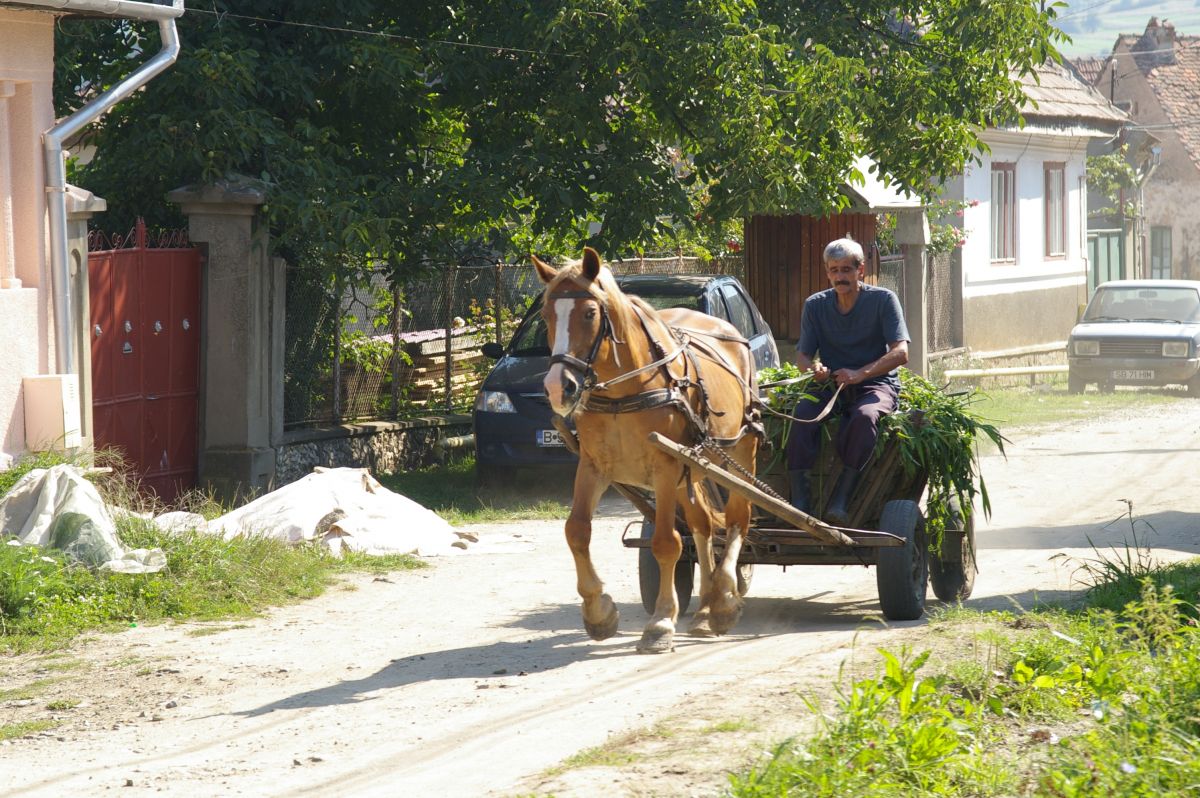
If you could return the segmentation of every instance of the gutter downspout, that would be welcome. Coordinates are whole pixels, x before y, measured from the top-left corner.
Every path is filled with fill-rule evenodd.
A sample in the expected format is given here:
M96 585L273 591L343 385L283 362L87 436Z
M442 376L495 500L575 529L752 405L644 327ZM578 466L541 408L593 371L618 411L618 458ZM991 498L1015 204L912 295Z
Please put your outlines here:
M183 0L174 0L171 6L121 0L24 0L28 4L38 5L65 12L90 12L158 22L163 47L156 55L119 83L101 94L44 134L44 157L46 173L47 210L49 215L51 276L54 304L56 371L61 374L78 374L78 367L74 344L70 268L67 259L66 171L63 153L63 142L80 131L174 63L181 48L174 20L184 13Z

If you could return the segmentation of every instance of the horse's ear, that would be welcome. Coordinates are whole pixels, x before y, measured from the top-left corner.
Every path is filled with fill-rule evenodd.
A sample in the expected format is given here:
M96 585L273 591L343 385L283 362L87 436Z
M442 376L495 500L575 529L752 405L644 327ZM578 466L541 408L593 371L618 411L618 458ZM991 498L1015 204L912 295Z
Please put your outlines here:
M531 255L532 261L539 278L544 283L548 284L552 282L558 273L554 268L540 260L536 255Z
M597 251L590 247L585 247L582 261L581 274L588 282L594 281L598 275L600 270L601 262L600 256Z

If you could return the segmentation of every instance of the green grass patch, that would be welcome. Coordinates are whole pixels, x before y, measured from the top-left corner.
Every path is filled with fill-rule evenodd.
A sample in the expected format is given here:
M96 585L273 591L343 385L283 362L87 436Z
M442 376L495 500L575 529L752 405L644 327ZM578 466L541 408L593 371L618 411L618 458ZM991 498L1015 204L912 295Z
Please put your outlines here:
M757 728L754 724L742 719L723 721L705 727L702 731L703 734L735 733L753 731Z
M1132 550L1107 563L1098 553L1089 600L1076 607L1041 607L1031 611L978 613L960 609L939 613L931 628L946 640L935 660L927 652L881 652L885 664L877 674L839 687L836 712L823 713L815 700L809 704L819 725L816 734L780 743L762 764L731 777L730 795L740 798L767 796L1028 796L1068 798L1194 794L1200 777L1200 635L1195 606L1180 596L1195 598L1200 576L1200 560L1163 567L1140 567L1144 555Z
M52 729L60 725L58 721L46 719L25 721L11 724L0 725L0 741L21 738Z
M58 699L47 703L47 709L54 711L62 711L72 709L80 704L80 700L70 699Z
M1181 390L1163 389L1118 390L1111 393L1088 392L1081 394L1069 394L1064 383L1033 387L993 389L978 392L976 402L971 406L974 412L995 424L1004 432L1009 427L1068 422L1073 420L1090 418L1110 412L1134 409L1143 409L1154 413L1176 402L1196 401Z
M563 519L569 511L571 496L571 481L568 476L531 470L515 473L510 484L493 487L477 486L473 456L445 464L402 473L380 476L379 481L388 489L406 496L438 514L454 525L540 519Z
M253 616L268 607L290 603L320 595L339 573L365 569L387 571L424 566L416 557L396 556L375 559L358 554L339 560L317 545L297 546L261 537L241 537L230 540L196 533L168 534L137 518L121 520L118 530L123 543L130 548L163 548L168 567L154 574L118 574L93 570L68 562L61 552L37 547L0 546L0 651L46 650L58 648L87 629L112 629L168 620L218 620Z
M22 686L0 690L0 702L36 699L48 687L62 680L54 678L48 678L34 681Z

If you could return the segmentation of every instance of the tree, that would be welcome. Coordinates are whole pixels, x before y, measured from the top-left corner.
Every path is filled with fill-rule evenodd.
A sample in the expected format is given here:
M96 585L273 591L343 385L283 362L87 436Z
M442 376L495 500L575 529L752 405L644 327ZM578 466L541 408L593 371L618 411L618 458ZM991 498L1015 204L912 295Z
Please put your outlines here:
M303 259L338 253L352 260L389 262L398 278L467 248L514 259L530 251L575 252L585 241L612 255L659 247L685 236L721 241L731 221L752 213L833 211L846 203L839 190L857 154L868 154L899 184L919 191L976 159L983 127L1019 121L1020 76L1055 53L1054 11L1033 0L811 0L708 0L443 1L396 4L382 0L261 0L245 15L235 3L218 0L209 8L190 8L179 23L184 48L178 63L105 118L95 135L100 155L73 178L110 200L109 218L123 224L139 213L167 221L162 195L178 185L248 174L269 187L271 226L285 257ZM74 87L102 88L158 46L156 28L81 19L59 26L59 68ZM79 91L62 91L60 112L79 102Z

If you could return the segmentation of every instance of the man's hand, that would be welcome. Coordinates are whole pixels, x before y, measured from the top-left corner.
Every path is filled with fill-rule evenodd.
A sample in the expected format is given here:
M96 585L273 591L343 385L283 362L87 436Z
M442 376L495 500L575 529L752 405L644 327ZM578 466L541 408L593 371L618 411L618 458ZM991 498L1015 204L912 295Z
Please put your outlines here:
M828 368L823 364L817 363L810 368L816 381L822 382L826 381L830 378L831 374Z
M864 370L843 368L836 371L831 374L838 385L853 385L861 383L865 378Z

